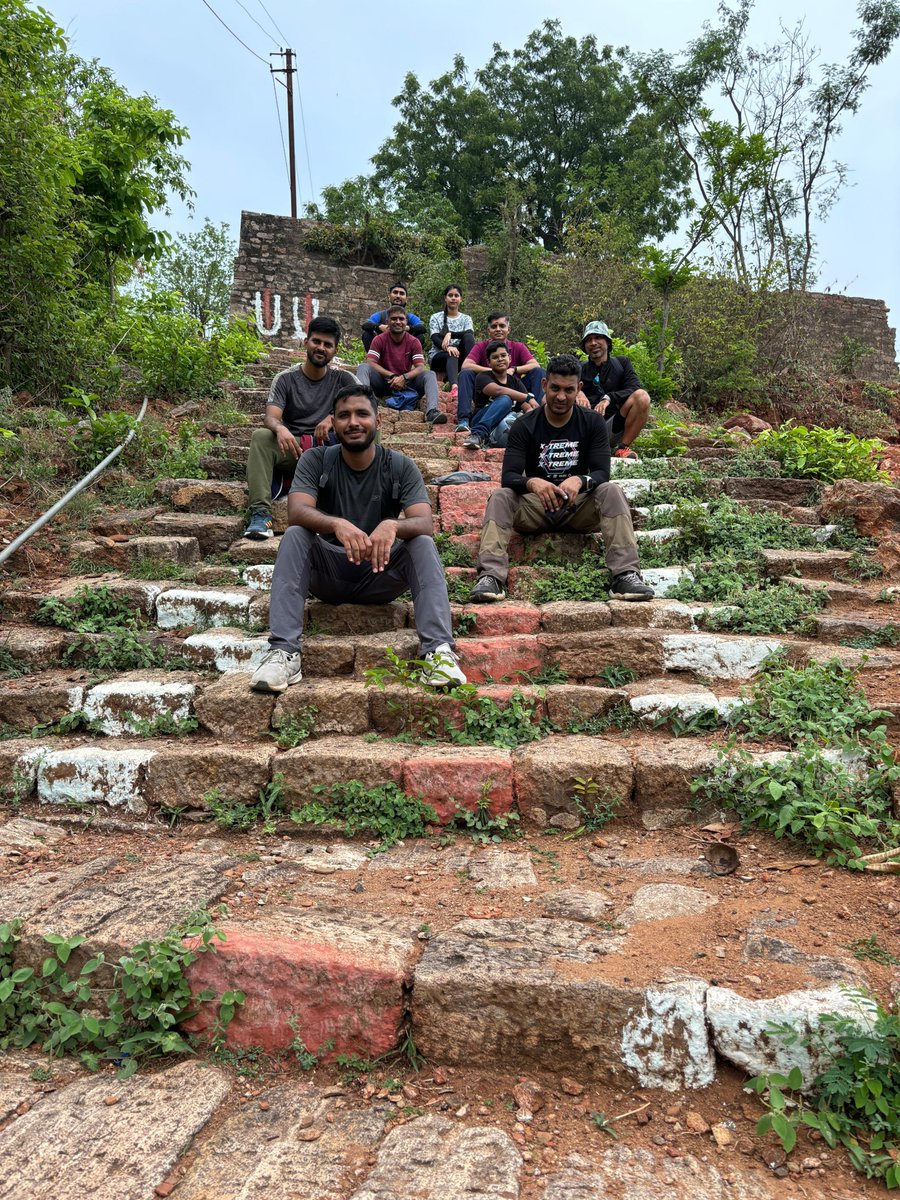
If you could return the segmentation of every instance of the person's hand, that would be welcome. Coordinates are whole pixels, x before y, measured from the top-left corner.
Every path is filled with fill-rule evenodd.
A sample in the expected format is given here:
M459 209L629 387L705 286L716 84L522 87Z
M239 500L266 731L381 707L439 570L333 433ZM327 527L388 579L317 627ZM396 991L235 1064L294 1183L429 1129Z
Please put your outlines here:
M606 412L610 402L609 397L605 397L600 401L599 401L595 407L594 411L603 416Z
M389 328L388 324L378 324L378 328L380 332L386 332Z
M372 543L370 537L350 522L339 518L335 523L334 534L340 544L344 547L348 560L355 565L359 565L362 561L370 559L372 555Z
M521 403L519 410L520 412L525 413L532 411L540 406L532 396Z
M582 407L590 407L590 403L587 397L583 391L579 390L576 399L577 406Z
M333 419L330 414L317 424L314 433L314 441L318 444L323 444L328 440L333 428Z
M553 512L558 511L570 502L569 494L552 482L536 477L531 477L527 483L527 490L538 497L546 511Z
M570 506L574 501L575 497L579 494L582 489L582 481L580 477L576 476L572 476L563 481L559 486L560 490L566 493L568 500L567 502Z
M451 333L448 329L448 331L444 336L441 343L441 350L447 351L450 346L451 338Z
M393 520L385 520L380 523L369 537L371 552L370 556L374 573L380 573L387 568L393 544L396 539L397 522Z
M278 425L275 430L276 441L280 452L284 455L292 455L298 459L301 454L301 448L298 440L285 425Z
M406 384L406 378L401 374L392 376L388 381L391 388L395 390L402 390Z
M451 346L445 349L448 355L457 358L459 357L459 350L456 346Z

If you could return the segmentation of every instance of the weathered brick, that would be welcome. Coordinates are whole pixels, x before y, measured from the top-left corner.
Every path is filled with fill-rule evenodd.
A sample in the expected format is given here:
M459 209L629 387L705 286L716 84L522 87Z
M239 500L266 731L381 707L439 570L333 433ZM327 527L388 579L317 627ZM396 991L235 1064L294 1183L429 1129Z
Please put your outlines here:
M470 683L495 682L519 678L526 673L535 673L541 670L545 661L540 646L533 637L497 637L484 639L461 639L456 643L461 665Z
M485 793L489 798L489 812L493 815L507 813L513 805L513 779L510 752L496 748L484 749L451 746L441 748L438 752L418 751L405 762L403 769L403 787L409 794L418 796L435 807L441 824L450 821L458 806L474 811Z

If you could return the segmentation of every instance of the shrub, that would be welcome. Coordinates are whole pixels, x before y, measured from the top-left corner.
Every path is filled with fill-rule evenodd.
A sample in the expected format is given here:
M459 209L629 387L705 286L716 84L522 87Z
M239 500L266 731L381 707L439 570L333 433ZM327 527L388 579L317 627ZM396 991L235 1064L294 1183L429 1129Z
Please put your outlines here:
M793 477L814 479L829 483L845 478L868 482L888 481L888 477L879 469L884 447L877 439L861 439L841 428L807 427L788 421L778 429L765 430L757 437L757 444L764 453L780 462L783 474Z
M426 825L437 823L437 814L432 806L423 802L421 798L409 795L392 782L367 788L360 780L351 780L344 784L316 785L312 790L321 798L307 803L291 812L291 819L298 823L329 824L341 827L350 836L359 833L370 833L379 839L378 851L384 850L405 838L426 836Z

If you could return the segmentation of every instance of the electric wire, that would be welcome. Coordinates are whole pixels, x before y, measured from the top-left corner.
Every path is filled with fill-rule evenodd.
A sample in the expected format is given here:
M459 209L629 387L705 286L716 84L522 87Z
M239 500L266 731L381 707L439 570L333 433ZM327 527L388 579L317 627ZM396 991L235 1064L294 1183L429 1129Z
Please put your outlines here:
M310 189L311 200L314 198L316 190L313 182L307 133L307 127L303 105L302 95L302 91L299 80L299 68L295 74L295 79L299 108L300 112L301 124Z
M207 0L202 0L202 2L207 8L226 29L233 38L247 50L250 54L264 65L268 67L269 65L266 60L245 43L228 25Z
M277 118L284 160L285 172L290 187L290 174L284 137L280 111L274 74L271 75Z
M241 0L235 0L235 2L245 13L249 18L257 27L267 39L277 46L277 42L270 31L265 28L253 15Z
M276 31L282 40L285 46L288 44L288 39L275 22L262 0L258 0L258 2Z

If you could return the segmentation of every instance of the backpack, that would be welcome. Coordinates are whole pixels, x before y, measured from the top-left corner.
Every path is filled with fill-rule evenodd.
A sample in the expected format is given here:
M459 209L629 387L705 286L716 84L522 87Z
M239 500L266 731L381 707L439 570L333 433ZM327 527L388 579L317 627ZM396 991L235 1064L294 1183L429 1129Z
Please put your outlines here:
M389 468L391 484L389 495L382 491L382 519L394 519L399 512L400 484L400 468L404 456L398 452L381 447L389 457L387 464L382 460L382 475L386 464ZM323 459L322 472L319 477L318 488L320 493L327 486L330 476L334 471L342 447L338 444L326 447Z

